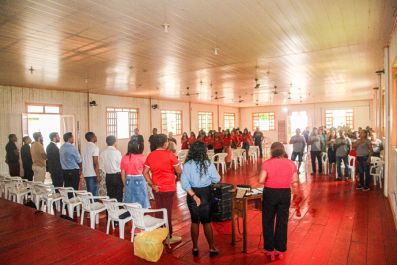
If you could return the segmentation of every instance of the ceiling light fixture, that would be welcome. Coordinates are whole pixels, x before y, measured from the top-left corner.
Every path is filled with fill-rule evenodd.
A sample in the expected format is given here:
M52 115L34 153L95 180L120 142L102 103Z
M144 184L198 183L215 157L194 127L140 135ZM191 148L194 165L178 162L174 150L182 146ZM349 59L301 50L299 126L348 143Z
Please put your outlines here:
M171 24L166 23L165 22L162 26L165 33L168 33L170 25Z
M214 50L214 55L218 55L219 53L219 48L215 47Z

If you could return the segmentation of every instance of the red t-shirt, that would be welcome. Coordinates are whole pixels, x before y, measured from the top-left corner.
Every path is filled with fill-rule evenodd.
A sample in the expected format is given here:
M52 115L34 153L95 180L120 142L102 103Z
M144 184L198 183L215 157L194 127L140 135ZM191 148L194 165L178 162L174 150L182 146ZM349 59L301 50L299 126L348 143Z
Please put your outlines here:
M196 141L196 137L189 137L188 140L189 145L191 145Z
M181 139L181 143L182 143L181 149L188 149L188 139Z
M156 150L150 153L145 162L145 166L149 167L152 173L152 180L155 185L159 187L159 192L167 192L176 191L176 177L174 167L180 163L177 158L171 151L163 150L159 149L161 150Z
M220 138L219 140L215 140L214 147L214 149L222 149L223 147L223 142Z
M130 154L132 155L127 155L123 156L121 161L120 164L120 169L125 171L127 176L128 175L142 175L144 167L145 160L145 156L142 154Z
M225 137L223 138L224 144L226 147L229 147L231 143L231 137Z
M215 139L212 135L211 137L207 137L207 145L213 145L215 141Z
M265 181L264 186L270 188L290 188L292 180L294 173L298 171L294 162L286 158L272 158L265 161L262 165L262 170L267 171L267 176Z

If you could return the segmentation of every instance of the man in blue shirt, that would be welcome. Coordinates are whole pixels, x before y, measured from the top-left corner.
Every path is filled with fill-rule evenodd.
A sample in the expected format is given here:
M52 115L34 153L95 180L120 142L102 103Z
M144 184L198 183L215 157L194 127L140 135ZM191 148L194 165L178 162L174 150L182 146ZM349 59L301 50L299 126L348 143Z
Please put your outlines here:
M63 135L64 143L61 147L59 152L60 154L60 160L63 172L64 178L64 183L65 187L72 187L76 190L78 190L81 171L81 165L82 161L79 153L77 149L73 144L74 140L73 134L70 132L68 132Z

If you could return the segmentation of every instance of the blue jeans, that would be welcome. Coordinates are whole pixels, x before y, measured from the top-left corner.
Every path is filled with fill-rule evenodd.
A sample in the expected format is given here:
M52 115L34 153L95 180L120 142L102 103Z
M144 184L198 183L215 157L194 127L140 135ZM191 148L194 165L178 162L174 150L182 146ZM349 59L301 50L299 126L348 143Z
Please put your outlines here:
M370 180L369 164L367 163L368 157L366 156L364 157L357 157L358 166L359 176L360 186L362 186L364 188L369 188Z
M143 175L137 176L132 176L128 175L126 179L125 191L124 196L124 202L127 203L139 203L142 207L143 208L150 208L149 196L148 195L147 184L145 179Z
M341 166L343 160L345 168L344 171L344 177L346 180L349 176L349 171L348 156L343 156L345 157L336 157L337 170L338 178L340 178L342 177L342 173Z
M91 192L95 197L97 194L97 189L96 176L91 176L93 177L85 177L86 187L88 192Z

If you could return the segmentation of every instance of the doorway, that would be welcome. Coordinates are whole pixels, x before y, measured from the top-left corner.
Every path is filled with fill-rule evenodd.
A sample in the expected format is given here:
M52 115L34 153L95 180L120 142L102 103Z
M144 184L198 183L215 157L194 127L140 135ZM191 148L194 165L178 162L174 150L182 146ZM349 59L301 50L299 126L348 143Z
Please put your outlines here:
M305 111L295 111L291 113L290 118L289 134L289 138L294 135L297 128L300 128L302 133L308 125L308 119L307 112Z

